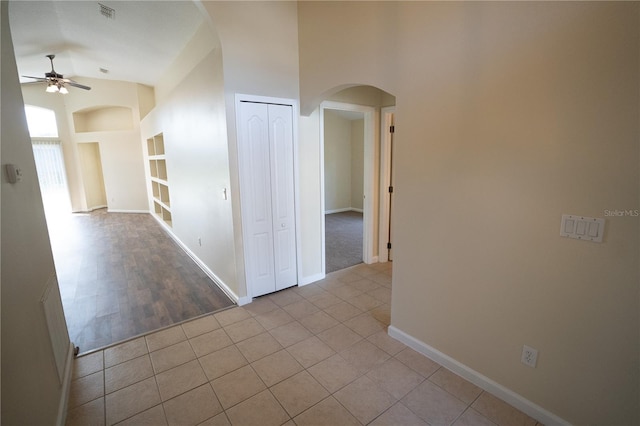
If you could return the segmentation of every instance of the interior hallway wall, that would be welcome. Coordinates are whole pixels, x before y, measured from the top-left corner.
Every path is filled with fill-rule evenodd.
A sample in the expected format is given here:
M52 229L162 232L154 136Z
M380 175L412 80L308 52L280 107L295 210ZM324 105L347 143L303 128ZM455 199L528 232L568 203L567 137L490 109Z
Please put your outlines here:
M84 78L78 77L74 79L82 84L92 87L91 91L74 89L73 96L66 97L65 102L71 138L74 143L99 142L104 181L109 211L120 212L139 212L148 211L147 194L144 171L140 129L139 84L127 82Z
M324 168L325 186L325 213L348 210L352 207L352 196L351 192L352 168L351 147L352 143L351 134L351 121L340 116L338 112L331 110L324 110Z
M2 1L0 5L0 22L2 54L1 69L1 108L0 155L3 164L14 164L23 171L22 181L14 184L8 183L3 169L1 188L0 212L1 254L0 300L1 348L1 420L3 425L18 425L22 424L49 425L56 423L63 391L59 379L47 325L40 300L47 287L47 283L55 272L30 139L28 131L8 20L8 2ZM55 285L50 289L59 295L59 288Z
M350 121L351 149L351 207L359 211L363 210L364 170L364 118Z
M158 86L157 93L163 93L156 106L142 122L143 140L163 132L173 225L172 231L181 242L202 261L213 274L237 296L242 296L244 291L237 282L231 200L224 198L224 189L230 189L229 160L226 125L222 54L216 35L205 25L201 28L167 72L167 75L177 74L176 68L181 69L188 65L190 71L179 81L165 79L172 87Z
M325 213L330 213L354 209L361 212L363 208L364 151L364 119L352 120L344 117L334 110L326 109L324 113L324 158L325 168L324 172L325 180Z
M217 31L223 51L223 67L226 104L226 116L231 186L230 197L233 209L233 222L235 254L239 296L243 297L247 295L244 273L244 254L242 250L242 226L239 198L235 95L242 94L264 96L299 100L298 35L297 2L266 1L262 2L231 2L201 1L199 5ZM303 242L311 232L307 217L301 213L300 217L301 227L297 230ZM314 261L312 253L306 250L303 243L301 264ZM298 192L302 206L305 188L301 185ZM298 114L297 106L294 111L294 129ZM300 273L303 277L307 275L304 265Z
M102 208L107 206L107 200L104 183L101 158L100 159L99 143L83 143L77 145L80 163L80 167L83 179L82 179L85 192L85 197L88 210L93 210L97 208Z
M574 424L634 424L638 422L639 380L639 224L636 216L607 217L604 243L598 244L559 237L559 226L562 213L604 218L606 209L639 209L639 3L442 3L418 2L303 2L298 4L299 22L301 111L313 122L316 108L329 90L357 81L379 87L397 96L396 165L392 326ZM532 369L519 363L523 343L540 350L537 368ZM316 143L311 131L303 143Z
M78 148L79 143L99 143L102 156L103 175L109 211L138 212L148 210L146 186L144 179L144 172L139 127L141 112L145 112L150 102L149 87L133 83L77 77L77 81L92 87L91 91L71 88L72 93L65 95L46 93L41 84L26 84L22 86L25 103L54 110L57 119L60 138L63 148L71 202L73 212L90 211L92 203L87 202ZM118 108L101 109L105 106L114 106Z

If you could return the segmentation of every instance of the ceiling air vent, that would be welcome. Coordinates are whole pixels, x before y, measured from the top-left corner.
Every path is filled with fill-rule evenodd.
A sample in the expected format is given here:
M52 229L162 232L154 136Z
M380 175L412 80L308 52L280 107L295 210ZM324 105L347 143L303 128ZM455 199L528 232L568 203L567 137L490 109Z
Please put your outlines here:
M100 7L100 14L109 19L115 19L115 9L109 7L103 4L99 3L98 3Z

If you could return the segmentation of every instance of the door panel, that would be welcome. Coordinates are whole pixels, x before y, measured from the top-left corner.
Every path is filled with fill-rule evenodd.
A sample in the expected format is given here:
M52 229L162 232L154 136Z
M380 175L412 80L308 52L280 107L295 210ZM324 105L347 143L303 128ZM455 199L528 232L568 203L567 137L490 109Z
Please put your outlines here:
M277 237L273 240L276 245L274 251L275 281L276 291L295 285L297 281L296 258L294 191L294 183L292 107L283 105L268 105L269 121L269 132L271 152L271 161L272 167L271 174L273 215L274 219L273 226Z
M254 223L258 224L266 230L271 224L272 220L271 215L271 193L269 180L263 177L270 175L269 152L269 145L268 136L265 131L267 122L258 116L254 115L248 119L248 134L247 147L250 152L250 172L251 187L250 189L253 194L253 205L252 214Z
M245 259L246 277L250 295L255 297L296 285L297 279L296 239L294 193L293 114L292 106L245 102L240 102L238 114L238 142L243 230L245 246Z
M238 144L241 187L240 195L241 199L245 248L245 270L247 283L251 286L251 295L258 296L275 291L275 282L273 258L273 235L271 193L269 177L270 173L268 115L267 106L263 104L247 103L242 103L239 113L238 134Z
M271 260L272 249L271 236L267 233L260 234L255 234L252 236L254 249L255 249L253 258L256 266L255 271L256 278L261 278L271 280L273 272L273 263Z

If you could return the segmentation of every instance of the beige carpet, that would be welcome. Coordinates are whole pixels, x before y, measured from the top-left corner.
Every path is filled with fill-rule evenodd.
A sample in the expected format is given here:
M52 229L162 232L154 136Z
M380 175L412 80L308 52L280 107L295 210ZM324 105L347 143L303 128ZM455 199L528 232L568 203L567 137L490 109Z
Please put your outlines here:
M363 246L363 214L355 211L348 211L346 212L334 213L325 215L325 245L326 273L332 272L352 266L362 262L363 254L362 250Z

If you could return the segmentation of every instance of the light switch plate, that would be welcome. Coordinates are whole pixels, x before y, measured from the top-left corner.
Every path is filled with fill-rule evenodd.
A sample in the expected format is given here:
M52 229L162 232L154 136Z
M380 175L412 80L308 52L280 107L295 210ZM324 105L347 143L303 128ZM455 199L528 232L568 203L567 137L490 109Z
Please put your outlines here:
M604 231L605 220L601 218L594 218L582 216L566 214L562 216L560 232L560 236L564 237L601 243L602 242Z

